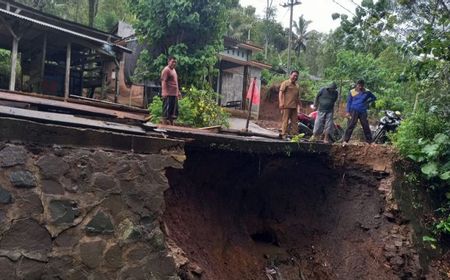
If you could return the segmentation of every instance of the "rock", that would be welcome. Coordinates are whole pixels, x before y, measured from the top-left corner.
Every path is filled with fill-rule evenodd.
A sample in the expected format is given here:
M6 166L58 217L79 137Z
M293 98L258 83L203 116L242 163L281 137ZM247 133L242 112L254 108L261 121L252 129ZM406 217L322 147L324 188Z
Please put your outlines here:
M105 258L106 264L110 267L115 268L119 268L123 265L122 254L122 250L119 245L113 245L112 247L107 250L105 254Z
M25 219L23 220L17 220L3 236L3 237L0 241L0 248L7 255L14 255L17 253L25 255L29 258L46 261L47 255L51 250L52 244L51 236L45 228L32 219Z
M74 228L71 228L71 229L64 231L59 235L57 237L54 242L55 245L59 247L66 248L72 248L78 243L80 238L78 233L76 232Z
M7 258L3 257L0 257L0 265L1 279L15 279L15 270L14 263Z
M61 182L63 186L66 191L72 193L76 193L81 189L79 184L68 178L64 177L61 180Z
M49 204L49 208L51 217L53 223L58 224L72 224L76 217L80 216L80 211L76 202L68 200L52 200Z
M15 218L26 218L33 217L39 220L41 215L44 211L43 205L39 195L34 192L19 192L15 198L15 202L17 210L15 212Z
M146 274L142 268L138 266L139 267L126 267L121 270L119 276L118 274L118 279L124 279L143 280L152 279L151 277L150 279L150 275L146 275ZM157 278L153 277L153 279L161 279L163 278Z
M129 251L126 257L127 258L129 262L135 263L139 262L143 259L149 254L150 254L150 249L148 248L144 245L136 243L138 246L135 248Z
M4 189L0 186L0 204L8 204L12 202L12 197L11 193Z
M59 157L52 155L45 155L37 161L37 165L40 169L43 176L43 177L48 178L53 178L57 179L60 176L64 174L69 170L69 166L64 160Z
M107 167L110 160L111 158L114 162L115 159L112 153L103 151L104 150L96 150L92 156L93 164L93 168L94 166L95 170L105 170Z
M42 278L47 280L68 279L72 279L68 276L69 274L69 270L70 272L73 267L76 267L74 260L71 256L56 256L58 257L53 257L49 259L48 263L45 270L46 274L46 276ZM79 271L80 275L82 275L81 271ZM80 266L79 264L76 265Z
M106 244L105 241L101 240L102 241L98 241L88 242L80 244L80 249L79 247L81 259L84 264L90 268L95 268L100 265L103 258L103 252L105 248Z
M109 175L107 175L103 173L94 173L92 177L92 184L91 186L92 188L104 191L113 191L117 192L121 190L117 188L117 184L114 179L114 178Z
M394 214L393 214L389 212L386 212L383 214L389 222L395 222L396 219L395 218Z
M16 273L18 279L37 280L43 279L42 278L42 277L45 271L45 263L39 262L25 258L19 263Z
M141 237L141 233L139 229L135 226L131 220L127 219L125 219L119 224L118 229L118 238L121 240L136 240L140 238Z
M13 186L20 188L32 188L36 187L36 181L32 173L28 171L24 170L19 170L21 171L15 171L10 174L10 182L11 182Z
M110 234L114 233L114 227L109 216L102 212L98 212L86 226L86 230L88 233L95 234Z
M148 240L151 245L153 250L156 251L161 251L165 249L165 238L163 233L158 226L150 232L146 239Z
M42 189L44 193L49 194L61 195L64 194L64 189L60 183L52 180L43 180L42 182L41 180Z
M390 262L393 266L398 267L402 267L404 264L404 259L400 256L394 256L394 257L390 259Z
M103 201L101 205L102 209L108 210L106 211L111 214L112 219L117 221L120 220L122 215L126 215L126 213L120 214L123 212L127 209L127 207L125 203L122 199L120 195L110 195Z
M27 152L23 147L17 146L8 146L6 147L0 151L0 167L9 167L17 165L25 164L27 157Z
M171 257L167 256L166 253L162 252L160 253L154 254L150 257L148 259L144 266L143 266L146 273L150 275L154 275L159 279L166 279L168 276L176 274L176 267L174 261Z

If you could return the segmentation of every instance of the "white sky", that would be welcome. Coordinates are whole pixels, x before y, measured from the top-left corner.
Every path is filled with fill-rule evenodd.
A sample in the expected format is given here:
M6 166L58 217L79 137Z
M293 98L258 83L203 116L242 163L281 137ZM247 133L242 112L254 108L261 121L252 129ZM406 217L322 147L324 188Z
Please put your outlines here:
M298 18L303 14L305 19L312 21L308 29L326 33L339 27L340 19L334 20L330 17L334 13L346 14L351 17L350 13L336 3L338 3L354 13L355 8L358 7L352 2L361 3L361 0L304 0L300 0L302 4L294 6L293 15L293 20L298 22ZM289 8L283 8L280 4L291 2L288 0L273 0L273 6L276 7L276 21L281 22L284 27L289 27L289 16L290 18ZM264 11L267 4L267 0L240 0L241 6L245 7L250 5L256 8L256 13L261 19L264 15Z

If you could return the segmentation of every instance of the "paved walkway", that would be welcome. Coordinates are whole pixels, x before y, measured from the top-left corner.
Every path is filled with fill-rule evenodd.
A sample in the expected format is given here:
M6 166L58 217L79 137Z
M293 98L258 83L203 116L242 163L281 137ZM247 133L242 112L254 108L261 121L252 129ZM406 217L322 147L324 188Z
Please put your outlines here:
M255 122L250 121L249 126L249 131L252 132L260 134L265 134L269 136L278 136L278 133L276 133L270 130L265 129L261 127L254 123ZM229 119L230 129L242 130L245 130L247 120L240 118L232 117Z

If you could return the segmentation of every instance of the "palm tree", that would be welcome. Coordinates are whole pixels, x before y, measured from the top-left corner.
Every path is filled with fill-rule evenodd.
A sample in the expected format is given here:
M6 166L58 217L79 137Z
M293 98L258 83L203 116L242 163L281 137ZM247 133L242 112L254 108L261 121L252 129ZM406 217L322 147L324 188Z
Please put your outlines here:
M298 22L294 21L293 23L295 30L295 38L293 43L294 49L298 57L300 54L300 52L305 50L306 49L307 41L309 40L309 36L310 32L307 30L309 25L312 21L306 20L302 17L304 16L302 14L299 18Z

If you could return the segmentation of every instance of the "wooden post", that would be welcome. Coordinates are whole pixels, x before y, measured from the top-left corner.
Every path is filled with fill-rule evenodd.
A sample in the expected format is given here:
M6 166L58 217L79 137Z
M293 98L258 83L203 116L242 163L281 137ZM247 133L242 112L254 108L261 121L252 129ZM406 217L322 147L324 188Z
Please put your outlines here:
M17 59L18 49L19 38L15 36L13 36L13 41L11 55L11 65L10 82L9 89L10 91L14 91L15 90L16 70Z
M242 103L241 107L244 111L245 109L246 101L245 103L246 97L246 90L248 86L249 76L249 69L247 65L244 66L243 81L242 99Z
M44 34L43 44L42 48L43 48L42 52L42 56L40 74L39 89L39 93L43 93L43 89L42 91L43 86L45 71L46 52L47 46L47 34Z
M71 56L71 45L70 41L67 45L66 58L66 64L65 81L64 94L64 98L67 102L68 97L69 99L70 81L70 74Z
M117 103L117 98L118 98L120 93L119 82L119 75L120 71L119 62L116 62L116 80L114 81L115 93L114 98L114 102Z
M249 102L249 110L246 125L246 132L248 132L249 123L251 116L252 103L253 99L254 91L256 84L256 78L255 76L252 85L251 94Z

